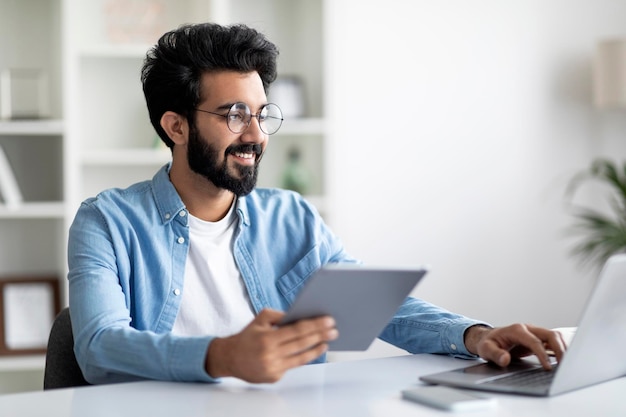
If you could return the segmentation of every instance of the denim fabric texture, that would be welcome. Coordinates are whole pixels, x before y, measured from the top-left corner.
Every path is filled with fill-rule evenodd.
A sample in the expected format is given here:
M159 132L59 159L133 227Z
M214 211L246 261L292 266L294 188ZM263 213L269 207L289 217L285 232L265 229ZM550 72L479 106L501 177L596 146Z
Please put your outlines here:
M204 370L205 356L213 336L183 337L171 334L184 289L184 271L189 241L188 212L169 179L169 163L159 170L151 180L135 184L125 189L109 189L82 203L70 228L68 250L70 307L77 359L87 380L92 383L106 383L146 379L215 382ZM309 277L320 267L329 263L358 262L345 251L340 241L327 226L315 208L294 192L276 189L258 188L248 195L238 198L236 209L239 219L234 255L255 312L268 308L286 310ZM468 327L479 322L457 315L415 298L408 298L379 337L412 353L441 353L464 357L473 357L464 347L463 334ZM317 362L326 360L323 355Z

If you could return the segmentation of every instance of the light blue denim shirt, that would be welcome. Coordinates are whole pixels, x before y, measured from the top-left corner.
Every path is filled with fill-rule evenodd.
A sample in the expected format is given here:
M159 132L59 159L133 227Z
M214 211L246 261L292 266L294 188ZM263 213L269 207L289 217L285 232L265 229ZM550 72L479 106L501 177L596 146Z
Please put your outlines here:
M70 229L68 250L70 307L77 359L87 380L93 384L144 379L191 381L215 381L204 371L205 356L213 336L182 337L171 333L184 290L184 271L189 241L188 212L168 177L169 166L165 165L150 181L141 182L126 189L108 190L82 203ZM286 310L308 278L322 265L335 262L357 262L345 252L340 241L327 227L315 209L298 194L284 190L259 188L237 201L238 227L234 248L234 255L255 312L268 308ZM408 298L379 337L412 353L442 353L472 357L463 344L464 331L477 322L441 309L418 299Z

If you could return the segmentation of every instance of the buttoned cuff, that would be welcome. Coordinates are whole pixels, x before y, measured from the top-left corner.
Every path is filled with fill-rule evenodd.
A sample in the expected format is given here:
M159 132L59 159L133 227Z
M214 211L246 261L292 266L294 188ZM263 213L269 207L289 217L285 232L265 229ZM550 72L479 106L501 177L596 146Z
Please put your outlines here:
M484 322L466 319L466 320L455 321L454 323L448 326L442 337L442 349L452 355L459 358L472 359L478 358L478 356L468 351L465 345L464 340L465 333L470 327L478 325L484 326L490 328L494 327L489 324Z
M206 372L205 365L206 356L209 345L214 337L205 337L191 338L183 337L178 341L171 365L170 370L174 376L174 380L209 382L219 382L220 378L213 378Z

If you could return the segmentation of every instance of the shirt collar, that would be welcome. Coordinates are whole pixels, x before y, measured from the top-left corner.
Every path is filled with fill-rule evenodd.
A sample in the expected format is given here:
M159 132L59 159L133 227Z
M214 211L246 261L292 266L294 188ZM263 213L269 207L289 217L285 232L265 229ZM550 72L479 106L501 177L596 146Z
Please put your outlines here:
M154 176L152 180L152 188L157 207L161 218L162 224L167 224L175 218L182 218L176 215L182 211L186 211L186 208L172 183L169 178L169 172L171 167L171 163L168 163L161 168Z
M246 196L241 196L237 198L237 205L236 209L239 216L243 225L249 226L250 224L249 209L247 205Z
M157 207L161 218L162 224L166 224L175 218L181 218L175 214L187 209L170 180L169 176L169 172L171 168L171 163L167 163L155 174L152 180L152 188ZM249 226L250 222L249 209L247 205L246 196L237 197L236 210L243 225Z

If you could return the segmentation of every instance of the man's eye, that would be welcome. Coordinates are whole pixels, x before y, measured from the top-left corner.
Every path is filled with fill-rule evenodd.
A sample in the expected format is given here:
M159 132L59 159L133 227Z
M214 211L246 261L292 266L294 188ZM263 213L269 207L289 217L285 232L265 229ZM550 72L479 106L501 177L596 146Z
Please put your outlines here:
M239 113L230 113L229 115L229 119L232 121L242 121L243 119L243 115Z

